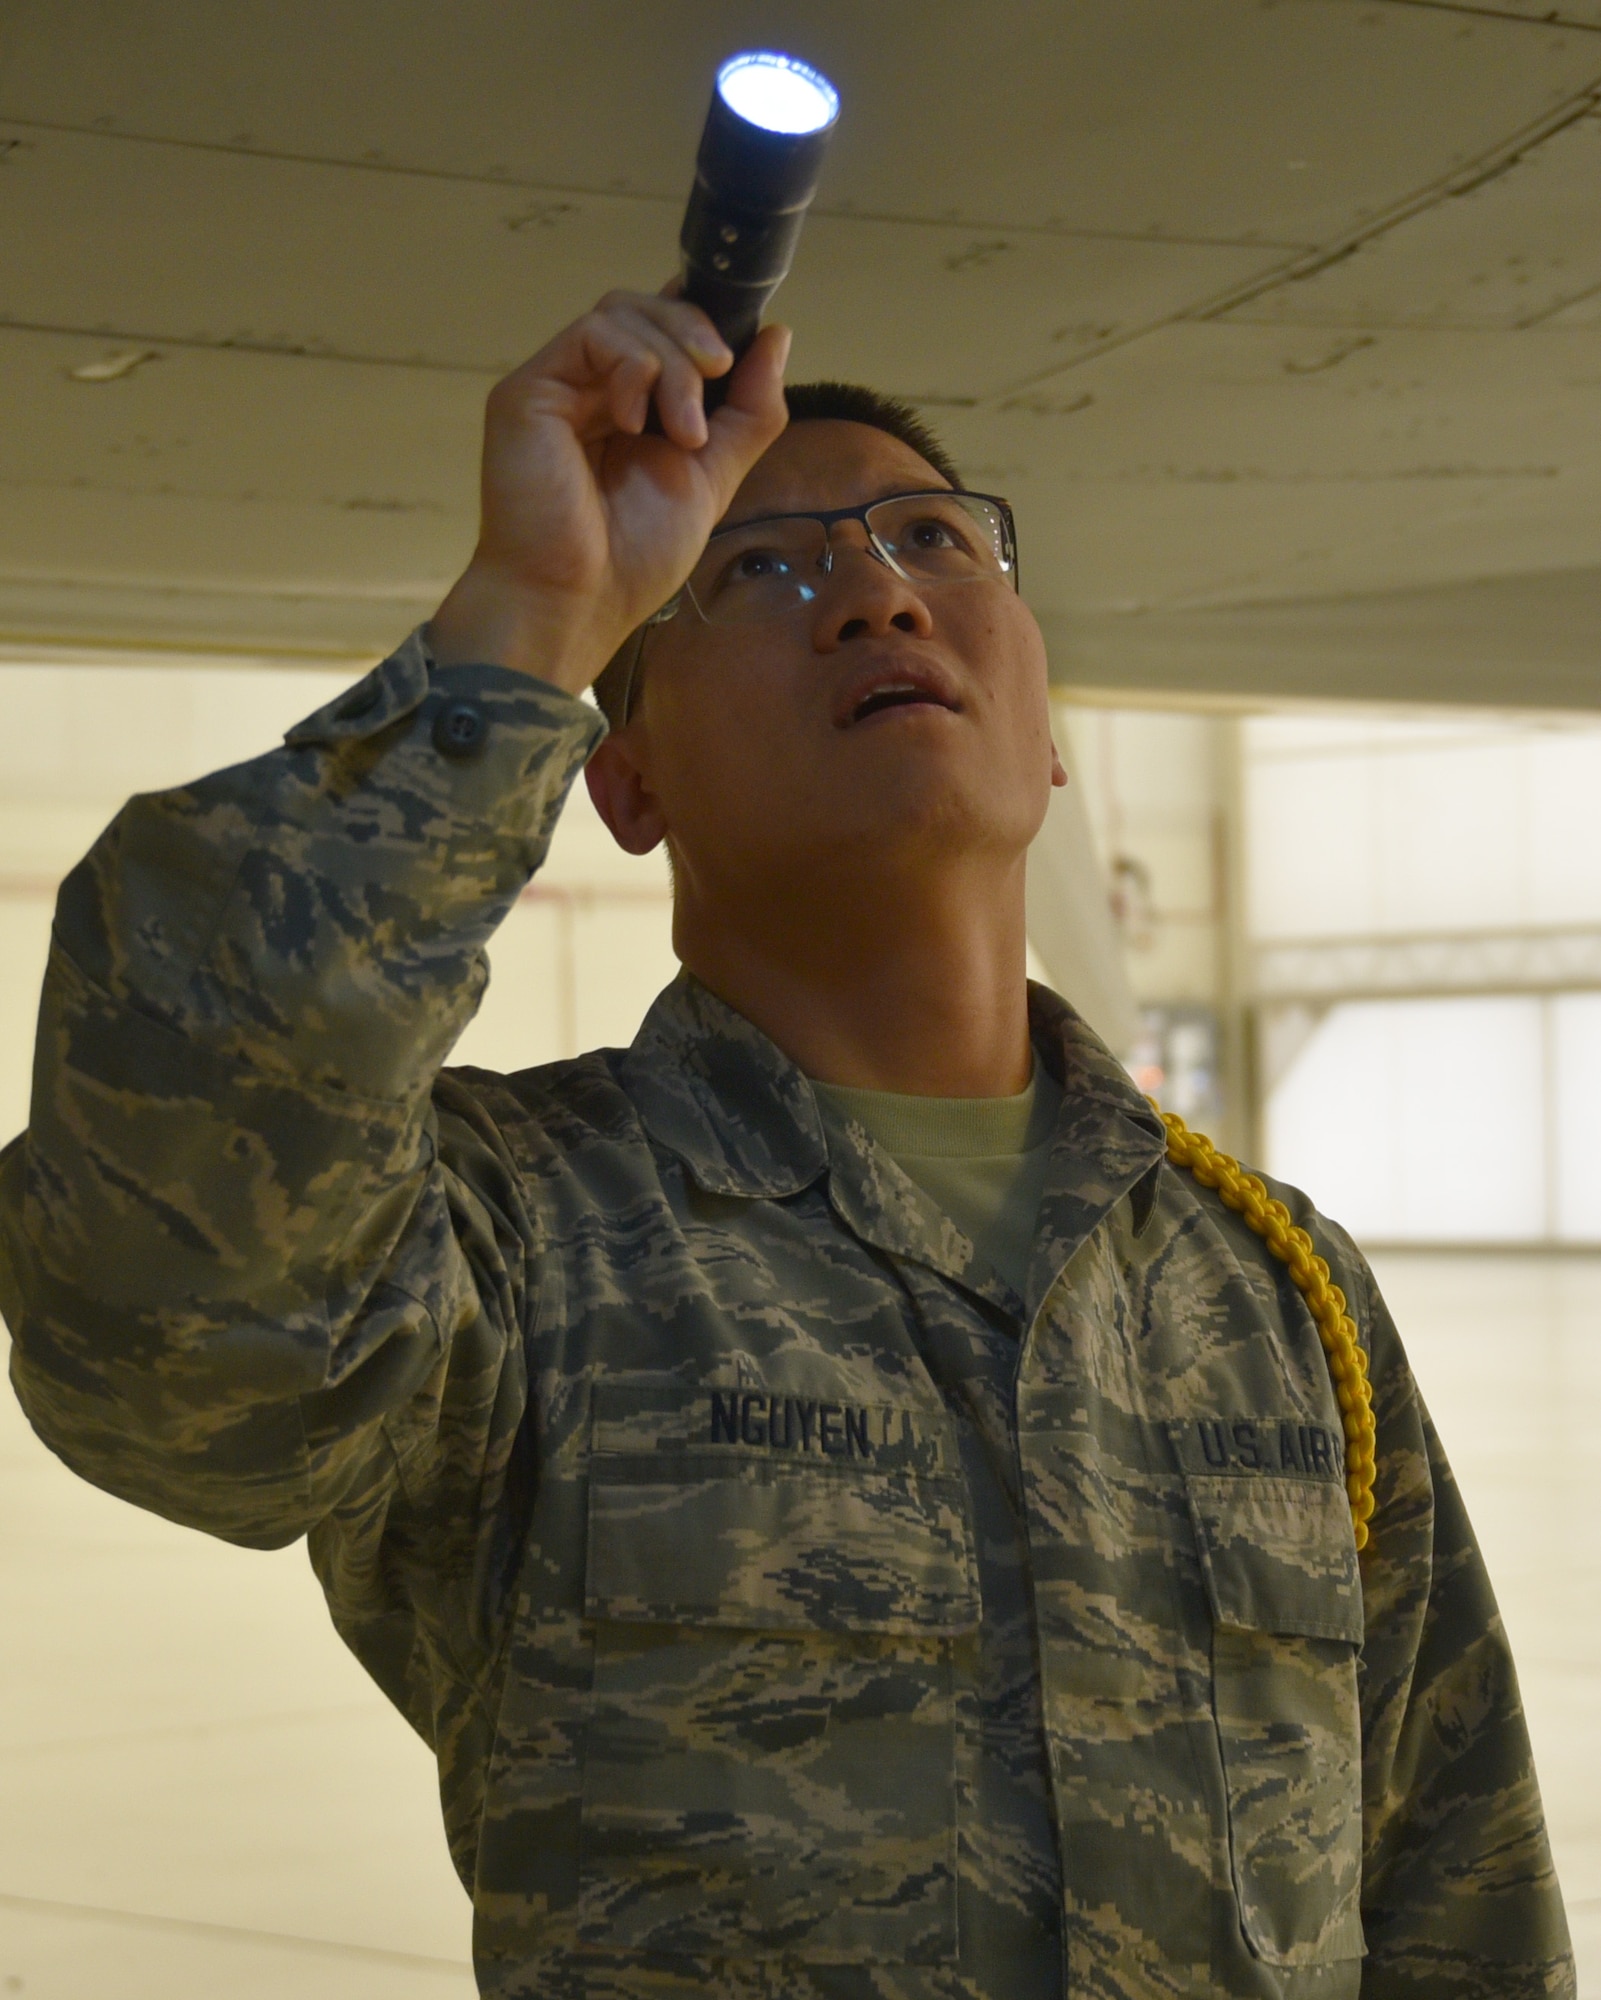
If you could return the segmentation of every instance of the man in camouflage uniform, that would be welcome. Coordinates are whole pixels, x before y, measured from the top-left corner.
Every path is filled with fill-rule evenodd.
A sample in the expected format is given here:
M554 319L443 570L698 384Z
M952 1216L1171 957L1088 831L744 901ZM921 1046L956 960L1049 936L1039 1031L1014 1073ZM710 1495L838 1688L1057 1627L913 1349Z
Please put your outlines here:
M675 301L613 295L490 398L480 547L430 628L257 761L128 806L63 888L42 1012L33 1123L0 1168L0 1284L17 1388L41 1436L81 1474L143 1506L252 1547L305 1536L340 1633L436 1751L451 1848L474 1903L482 1991L539 2000L1008 2000L1571 1995L1573 1972L1510 1656L1461 1502L1370 1274L1347 1238L1282 1189L1349 1295L1376 1388L1378 1505L1358 1560L1327 1363L1300 1293L1246 1225L1165 1156L1161 1124L1071 1009L1023 979L1022 866L1054 778L1039 632L1000 569L948 589L886 561L854 507L951 483L930 439L866 399L784 429L781 334L762 335L707 430L700 382L729 364L705 320ZM683 976L656 1004L634 1044L507 1078L439 1069L483 989L485 943L544 854L566 788L586 758L597 802L626 846L672 843ZM1010 1100L1038 1069L1057 1101L1030 1250L1009 1278L852 1115L838 1090ZM701 564L715 523L841 509L789 615L756 627L679 614L628 641ZM574 698L616 654L602 694L615 728ZM765 589L778 572L755 556L737 579Z

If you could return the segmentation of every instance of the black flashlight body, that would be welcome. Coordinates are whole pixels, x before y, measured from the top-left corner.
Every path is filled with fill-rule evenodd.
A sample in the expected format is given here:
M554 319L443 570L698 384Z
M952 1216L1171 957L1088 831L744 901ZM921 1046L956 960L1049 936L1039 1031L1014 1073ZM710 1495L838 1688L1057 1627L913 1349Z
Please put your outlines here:
M715 88L697 155L696 175L681 230L682 296L705 311L738 359L757 333L768 301L789 271L807 209L815 194L834 119L819 129L803 133L778 132L750 122L729 107L720 88ZM720 403L727 376L705 383L707 407Z

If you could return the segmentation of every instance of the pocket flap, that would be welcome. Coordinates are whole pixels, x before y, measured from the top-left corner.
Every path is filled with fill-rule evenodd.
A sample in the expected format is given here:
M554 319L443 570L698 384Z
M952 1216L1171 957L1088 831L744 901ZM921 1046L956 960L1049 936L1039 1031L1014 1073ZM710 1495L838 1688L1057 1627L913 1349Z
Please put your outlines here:
M686 1414L684 1392L662 1391L655 1449L640 1434L652 1427L638 1387L629 1385L617 1410L601 1384L597 1394L591 1459L585 1609L590 1618L629 1622L735 1626L754 1629L950 1635L978 1629L980 1601L964 1481L948 1472L914 1469L917 1454L809 1453L712 1445ZM878 1435L895 1435L893 1423L878 1427Z
M1364 1636L1364 1613L1359 1566L1345 1488L1333 1481L1254 1476L1186 1477L1186 1486L1213 1617L1219 1626L1261 1632L1347 1640L1360 1646Z

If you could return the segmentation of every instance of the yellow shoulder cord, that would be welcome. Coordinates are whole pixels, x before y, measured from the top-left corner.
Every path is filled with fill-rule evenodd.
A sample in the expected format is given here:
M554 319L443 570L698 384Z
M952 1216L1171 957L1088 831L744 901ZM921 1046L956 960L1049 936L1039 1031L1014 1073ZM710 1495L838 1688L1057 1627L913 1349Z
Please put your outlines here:
M1216 1190L1225 1206L1239 1215L1285 1265L1306 1301L1319 1333L1342 1416L1346 1445L1346 1481L1357 1549L1363 1549L1369 1540L1367 1523L1374 1510L1375 1450L1376 1431L1367 1365L1343 1291L1330 1281L1330 1268L1305 1230L1295 1225L1285 1204L1270 1197L1262 1180L1242 1170L1237 1160L1219 1152L1204 1135L1190 1130L1179 1116L1161 1111L1152 1101L1168 1132L1167 1158L1187 1170L1203 1185Z

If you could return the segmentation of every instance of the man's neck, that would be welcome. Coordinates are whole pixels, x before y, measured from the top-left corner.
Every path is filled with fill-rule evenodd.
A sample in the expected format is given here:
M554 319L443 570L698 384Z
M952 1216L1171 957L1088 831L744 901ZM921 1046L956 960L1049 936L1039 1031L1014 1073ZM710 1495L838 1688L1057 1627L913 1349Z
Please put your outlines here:
M804 899L758 899L733 922L725 904L711 913L680 885L674 938L685 966L707 987L763 1031L809 1076L837 1085L929 1096L994 1097L1013 1095L1027 1088L1032 1064L1027 1011L1023 859L1003 867L945 871L936 879L821 885Z

